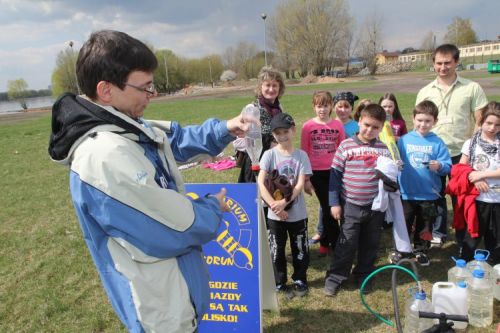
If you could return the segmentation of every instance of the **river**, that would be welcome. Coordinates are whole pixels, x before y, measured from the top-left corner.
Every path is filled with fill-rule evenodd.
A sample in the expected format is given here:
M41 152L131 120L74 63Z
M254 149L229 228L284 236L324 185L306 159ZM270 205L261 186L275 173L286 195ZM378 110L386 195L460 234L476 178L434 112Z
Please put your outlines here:
M29 109L32 108L50 108L53 104L55 100L52 96L45 96L43 97L39 97L27 98L26 101ZM23 111L22 107L18 101L0 101L0 114Z

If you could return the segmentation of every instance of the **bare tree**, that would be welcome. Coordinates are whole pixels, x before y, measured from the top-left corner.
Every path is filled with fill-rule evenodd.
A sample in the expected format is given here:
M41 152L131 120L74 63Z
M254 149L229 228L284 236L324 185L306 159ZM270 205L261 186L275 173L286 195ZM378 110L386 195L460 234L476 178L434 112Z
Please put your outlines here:
M445 41L454 44L458 46L474 43L478 41L476 32L475 32L469 19L464 19L459 17L455 17L452 22L447 28L447 32L444 38Z
M358 47L359 40L355 38L355 29L354 24L352 19L349 23L352 26L344 31L345 35L343 39L344 45L342 48L340 48L341 51L339 55L341 59L345 62L346 66L345 72L349 74L350 68L350 60L353 54L355 54Z
M256 77L260 69L264 64L264 59L261 59L257 48L255 44L243 42L240 42L236 48L230 47L226 49L222 57L222 61L226 69L231 69L237 73L238 73L239 77L245 79Z
M347 3L343 0L290 0L282 3L276 9L276 16L270 20L270 35L278 60L287 67L287 71L294 67L300 71L302 75L311 74L321 74L326 69L331 67L339 50L346 35L345 31L350 28L349 22L350 18Z
M421 43L420 50L423 51L429 51L429 52L435 49L436 45L435 44L435 35L433 31L429 31L424 37Z
M364 22L361 32L361 53L363 58L364 58L371 75L374 75L377 69L376 58L377 53L382 49L382 27L383 17L379 15L376 9L375 9L372 15L368 16L368 17Z

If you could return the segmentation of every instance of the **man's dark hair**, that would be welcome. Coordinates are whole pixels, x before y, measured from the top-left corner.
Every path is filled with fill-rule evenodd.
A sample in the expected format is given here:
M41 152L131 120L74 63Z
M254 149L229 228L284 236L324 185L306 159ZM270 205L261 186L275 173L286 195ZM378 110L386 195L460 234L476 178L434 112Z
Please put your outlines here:
M424 100L416 105L413 111L413 117L414 117L418 114L423 114L432 116L434 118L435 122L438 118L439 111L436 105L432 101L428 100Z
M442 44L435 49L432 55L432 59L434 63L435 57L437 53L446 54L451 54L453 58L456 62L458 62L460 54L460 52L456 45L452 44Z
M150 73L154 71L158 65L156 57L150 49L142 42L122 32L110 30L101 30L91 34L90 38L83 45L79 53L76 65L76 71L79 87L83 93L92 99L96 98L96 92L97 84L101 81L107 81L124 90L126 80L131 72L137 70Z
M361 110L360 115L359 121L361 121L363 117L368 117L373 118L383 123L386 121L386 113L385 111L380 105L372 103L367 105Z

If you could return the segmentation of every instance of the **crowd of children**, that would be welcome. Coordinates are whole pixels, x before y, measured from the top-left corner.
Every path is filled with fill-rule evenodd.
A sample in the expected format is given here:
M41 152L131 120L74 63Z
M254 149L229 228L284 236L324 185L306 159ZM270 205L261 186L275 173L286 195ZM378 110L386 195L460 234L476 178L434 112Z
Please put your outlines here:
M469 191L476 193L474 203L476 220L472 225L457 218L453 225L458 229L466 229L461 256L467 260L471 259L482 238L494 264L500 261L500 103L490 102L481 112L478 131L463 145L460 166L452 168L452 162L446 143L431 130L438 120L439 109L432 101L424 100L417 104L413 111L413 130L408 131L395 95L391 93L383 94L376 105L367 99L360 100L354 112L354 102L360 98L349 91L337 92L334 96L328 91L314 92L312 99L313 117L302 125L299 150L292 144L298 127L291 115L282 112L278 100L284 91L283 80L278 72L267 68L259 81L256 104L261 108L261 120L266 141L266 146L260 160L260 170L257 179L262 199L266 206L268 235L277 291L292 292L301 297L308 292L307 273L309 262L309 245L319 242L321 251L330 254L324 289L325 296L334 296L352 273L359 285L374 270L386 213L372 209L373 202L379 191L380 174L376 171L377 159L381 156L395 159L387 145L378 138L386 121L390 124L399 155L400 170L395 191L399 189L404 213L404 222L413 249L410 253L392 252L390 259L393 263L404 257L415 257L420 264L429 265L427 254L433 235L432 225L438 216L439 200L443 200L443 178L451 173L465 173ZM290 200L274 198L265 186L266 177L274 170L287 177L293 192ZM308 242L308 218L303 191L315 194L319 202L320 210L317 232ZM452 178L447 192L456 196L459 203L470 197L470 193L463 193L464 187L456 183L458 178ZM287 286L287 269L285 249L289 237L293 268L291 288Z

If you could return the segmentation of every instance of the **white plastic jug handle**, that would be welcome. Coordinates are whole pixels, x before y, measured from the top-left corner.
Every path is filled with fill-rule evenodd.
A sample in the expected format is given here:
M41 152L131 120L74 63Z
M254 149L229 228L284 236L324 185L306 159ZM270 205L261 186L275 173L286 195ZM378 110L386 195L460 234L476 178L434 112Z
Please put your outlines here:
M455 287L455 283L451 282L436 282L435 284L434 282L433 288L453 288Z

